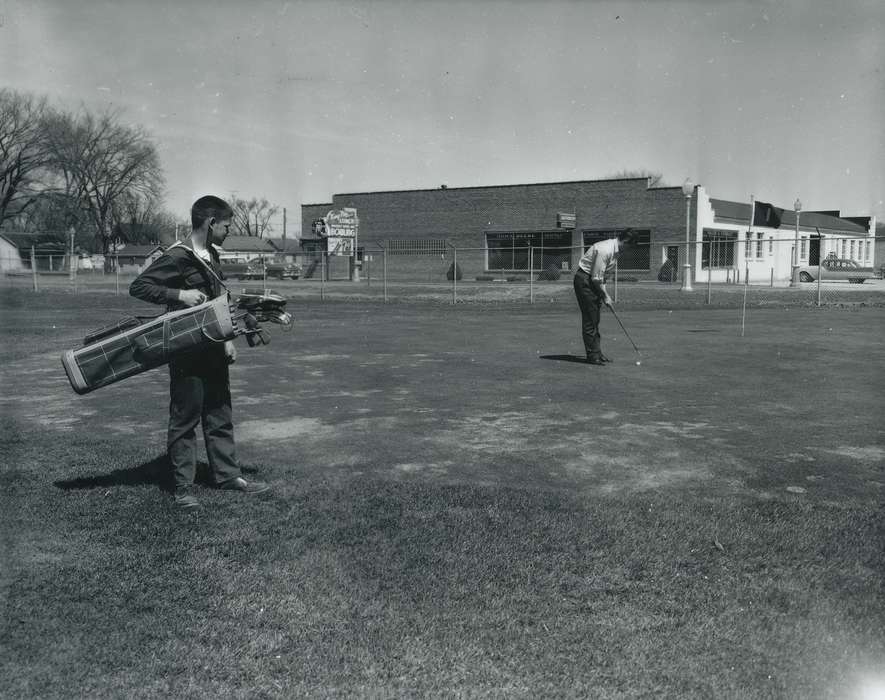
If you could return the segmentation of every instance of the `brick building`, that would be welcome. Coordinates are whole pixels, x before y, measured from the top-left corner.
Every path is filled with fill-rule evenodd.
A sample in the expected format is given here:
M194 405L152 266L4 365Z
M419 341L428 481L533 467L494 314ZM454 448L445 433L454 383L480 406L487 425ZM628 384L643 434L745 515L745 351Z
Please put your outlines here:
M538 273L553 267L562 272L573 272L584 247L629 227L639 232L639 245L619 260L619 273L642 280L660 280L665 270L673 281L681 278L686 247L686 200L681 187L649 188L647 178L635 178L493 186L335 194L331 202L302 205L302 245L306 253L323 249L323 238L314 233L314 223L333 209L356 208L359 218L359 249L363 259L386 248L388 256L408 256L409 263L395 268L403 274L421 274L423 266L436 265L448 248L457 247L458 263L486 273ZM710 198L702 186L693 187L688 222L693 277L705 282L709 265L714 282L749 273L761 279L773 269L778 279L788 278L793 243L779 243L792 238L793 210L785 212L780 228L750 227L750 204ZM819 234L871 239L876 220L869 218L841 218L837 212L810 212L800 215L800 230L805 239ZM806 242L803 250L807 261L813 246ZM862 262L866 246L857 241Z

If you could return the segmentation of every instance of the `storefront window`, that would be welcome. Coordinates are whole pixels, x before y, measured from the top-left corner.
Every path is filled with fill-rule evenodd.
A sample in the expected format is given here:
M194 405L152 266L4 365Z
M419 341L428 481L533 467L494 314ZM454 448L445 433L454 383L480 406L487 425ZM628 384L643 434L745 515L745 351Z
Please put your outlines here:
M526 232L486 232L487 260L487 270L492 271L496 270L507 271L529 271L530 263L534 271L543 270L553 266L560 270L571 270L571 231L539 232Z
M703 232L702 253L702 268L733 268L735 263L735 246L737 239L737 233L726 231L705 231Z
M635 245L623 251L618 258L617 262L619 270L650 270L650 230L633 229L637 234L637 241ZM616 237L623 229L602 231L583 231L583 238L584 250L600 241Z

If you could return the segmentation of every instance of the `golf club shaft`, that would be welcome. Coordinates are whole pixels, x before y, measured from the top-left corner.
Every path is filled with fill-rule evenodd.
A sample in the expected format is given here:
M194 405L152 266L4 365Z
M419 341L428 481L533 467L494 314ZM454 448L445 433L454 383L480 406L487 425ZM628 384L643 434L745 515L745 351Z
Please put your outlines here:
M635 351L639 354L639 349L633 341L617 314L611 306L608 307L618 322L622 329L625 335L631 343Z

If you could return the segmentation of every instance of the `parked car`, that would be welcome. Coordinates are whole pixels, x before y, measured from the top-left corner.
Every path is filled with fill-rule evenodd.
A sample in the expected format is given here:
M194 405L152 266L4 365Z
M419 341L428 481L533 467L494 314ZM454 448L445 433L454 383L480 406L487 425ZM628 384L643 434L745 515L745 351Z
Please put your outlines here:
M298 264L290 263L267 262L266 267L267 277L277 278L281 280L286 279L298 279L301 275L301 268Z
M255 279L263 279L264 272L259 262L237 263L239 262L226 262L222 261L222 270L226 278L231 279L244 279L248 280Z
M842 281L847 280L851 283L859 284L873 277L872 269L861 267L855 260L834 258L825 258L820 265L804 266L799 267L799 278L801 282L814 282L820 276L822 281ZM821 275L821 266L823 270Z

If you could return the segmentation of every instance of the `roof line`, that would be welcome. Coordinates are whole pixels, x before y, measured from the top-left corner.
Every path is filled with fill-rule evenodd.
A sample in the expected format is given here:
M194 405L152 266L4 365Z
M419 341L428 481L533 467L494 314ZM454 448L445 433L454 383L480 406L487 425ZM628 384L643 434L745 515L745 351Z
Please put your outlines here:
M519 183L500 185L487 185L456 187L411 189L389 190L356 192L340 193L333 196L339 197L372 194L384 194L451 191L456 190L481 190L520 187L554 186L574 184L585 184L605 182L626 182L643 181L648 182L649 177L640 177L638 178L602 178L594 180L583 180L533 183ZM646 188L650 189L666 189L664 188Z

